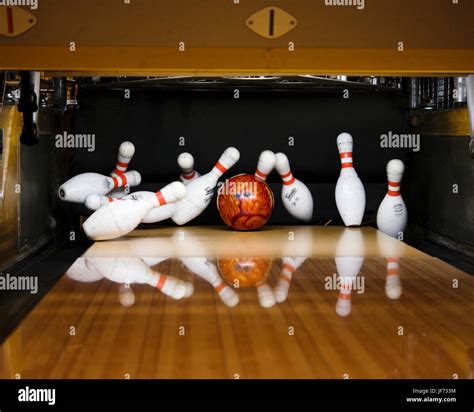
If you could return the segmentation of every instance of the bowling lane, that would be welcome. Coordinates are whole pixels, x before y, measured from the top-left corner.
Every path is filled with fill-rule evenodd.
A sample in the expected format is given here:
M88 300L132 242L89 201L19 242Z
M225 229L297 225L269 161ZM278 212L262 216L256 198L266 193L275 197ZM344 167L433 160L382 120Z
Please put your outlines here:
M108 242L97 242L73 265L48 294L29 314L1 346L0 378L217 378L448 378L474 378L474 319L469 315L474 309L474 279L461 271L370 228L300 227L267 227L262 231L247 233L229 231L220 227L194 228L166 228L133 232L130 237Z

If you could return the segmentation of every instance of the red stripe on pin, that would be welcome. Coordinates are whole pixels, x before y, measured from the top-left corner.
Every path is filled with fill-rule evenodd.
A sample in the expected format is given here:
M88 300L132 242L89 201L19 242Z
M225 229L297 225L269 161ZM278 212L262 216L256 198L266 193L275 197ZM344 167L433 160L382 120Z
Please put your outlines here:
M160 274L160 277L158 282L156 286L159 290L162 290L166 282L166 275L164 275Z
M290 272L294 272L296 270L294 266L290 264L286 263L285 262L282 266L282 268L284 268L290 271Z
M160 192L158 192L155 194L157 198L160 205L161 206L165 205L166 203L166 201L162 193Z
M114 200L114 198L110 197L107 198L109 203L113 202Z
M223 283L219 284L216 288L215 286L215 291L219 293L221 291L227 286L222 282Z
M119 160L117 160L117 162L116 166L120 167L127 168L129 163L122 162Z
M343 163L341 164L341 168L351 168L353 167L353 163L351 162L347 162L349 163Z
M340 158L343 159L348 158L352 158L353 156L352 157L352 152L343 152L341 153L340 154Z
M120 175L119 173L119 176L122 182L122 186L126 186L127 184L127 179L125 174L121 173Z
M291 176L292 172L291 174L291 171L286 172L288 173L282 174L281 175L281 176L283 179L288 177Z
M296 180L293 176L289 181L283 181L283 184L286 185L292 185L295 181Z
M390 196L399 196L400 194L400 190L392 191L394 190L388 190L387 194Z
M227 171L227 167L226 169L220 162L217 162L215 166L215 168L216 168L223 173L225 173Z
M189 180L193 179L193 178L195 175L195 171L191 172L193 173L187 174L183 174L183 178L187 180Z
M114 181L114 186L115 188L119 186L119 182L117 178L116 177L112 177L113 183Z

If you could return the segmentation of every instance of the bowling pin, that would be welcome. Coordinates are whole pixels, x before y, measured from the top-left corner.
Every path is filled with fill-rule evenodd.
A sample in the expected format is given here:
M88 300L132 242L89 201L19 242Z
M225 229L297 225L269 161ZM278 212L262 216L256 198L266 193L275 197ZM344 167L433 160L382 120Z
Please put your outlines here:
M212 170L208 173L198 178L190 183L186 186L186 196L176 203L176 211L171 219L178 225L182 225L190 221L202 213L208 206L212 198L219 179L222 175L238 161L240 157L239 151L233 147L229 147L224 152Z
M166 295L175 299L179 299L190 296L193 291L192 284L167 275L159 273L151 269L143 260L138 257L130 257L126 258L86 258L86 266L100 273L106 278L114 282L127 285L134 284L147 284L156 288Z
M64 201L79 203L83 203L89 194L96 194L105 195L115 188L127 186L135 186L141 184L141 175L136 171L129 171L118 177L109 177L96 173L84 173L73 177L59 187L58 192L59 197Z
M178 201L184 197L186 193L186 188L181 182L174 182L164 187L161 191L156 193L148 192L144 192L139 196L132 194L125 199L118 201L109 203L96 211L83 223L83 228L87 236L94 240L104 240L116 238L125 235L135 229L145 217L153 208Z
M128 141L123 141L119 147L118 155L116 165L114 171L111 172L111 177L119 178L127 171L129 164L133 157L135 153L135 147L133 143ZM129 193L129 188L125 187L115 189L109 193L109 196L115 198L119 198L124 196Z
M366 198L364 187L353 166L352 154L353 146L353 140L351 135L347 133L342 133L336 138L341 160L341 171L336 185L335 196L337 208L345 226L360 226L365 212Z
M288 158L284 153L276 153L276 168L281 177L283 182L282 191L282 200L285 207L290 214L296 218L305 221L311 220L313 213L313 198L307 186L292 175Z
M257 168L255 173L255 177L260 180L265 181L270 173L274 169L276 161L276 157L274 153L269 150L264 150L260 155L258 161Z
M400 192L400 186L404 171L404 165L402 161L397 159L393 159L387 163L388 191L381 203L377 213L377 225L378 229L389 236L403 240L403 233L406 227L407 221L407 212L406 207Z
M139 191L141 192L135 192L122 198L115 198L108 196L93 194L87 196L84 203L87 208L91 210L95 211L101 207L109 203L126 199L130 196L138 198L145 196L150 196L149 193L154 194L151 192ZM170 218L174 214L176 210L176 206L173 202L165 205L154 208L142 219L141 223L154 223L162 221Z
M182 172L180 179L183 184L187 185L201 176L198 172L194 170L194 157L190 153L184 152L178 156L177 162Z

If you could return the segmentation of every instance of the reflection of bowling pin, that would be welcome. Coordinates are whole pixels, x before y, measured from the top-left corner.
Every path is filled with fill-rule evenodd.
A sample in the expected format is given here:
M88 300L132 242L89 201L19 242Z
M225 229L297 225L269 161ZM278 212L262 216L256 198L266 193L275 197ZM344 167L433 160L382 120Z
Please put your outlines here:
M182 257L180 260L189 270L212 285L215 290L224 304L229 307L235 307L239 302L239 297L235 291L226 284L220 276L217 268L215 264L205 257Z
M101 274L94 270L89 269L87 266L84 258L81 257L76 260L73 264L67 271L65 274L68 277L76 281L85 283L94 282L103 279L103 277Z
M120 284L118 290L118 295L120 304L124 307L129 307L135 304L135 295L132 288L131 288L130 284Z
M198 236L194 234L192 229L184 228L175 234L173 238L177 253L182 263L189 270L212 285L215 290L218 294L220 298L226 306L233 307L239 303L239 297L235 291L224 282L220 275L216 265L208 257L210 253L207 247L207 242L203 242Z
M399 274L399 258L387 258L387 273L385 287L386 296L390 299L394 300L399 299L402 293L402 289L401 282Z
M313 198L307 186L292 175L288 158L284 153L276 153L276 168L281 177L283 182L282 191L282 200L285 207L291 215L301 220L306 221L311 220L313 213Z
M273 307L276 303L276 299L272 289L266 282L264 282L257 285L256 285L258 297L260 304L263 308L268 308Z
M265 150L260 154L255 175L256 178L265 181L275 166L276 160L275 154L269 150Z
M184 197L186 190L185 186L179 182L173 182L165 187L157 193L145 192L139 197L132 194L122 200L110 203L100 208L91 215L85 222L83 228L88 237L94 240L101 240L112 239L127 234L136 228L147 214L154 208L164 205L168 203L173 203Z
M95 173L84 173L73 177L60 186L58 193L59 197L64 201L79 203L83 203L88 195L95 194L105 195L115 188L127 186L135 186L141 184L141 175L136 171L129 171L118 177L110 177Z
M153 270L141 259L137 258L86 258L86 265L91 269L95 270L111 281L118 283L127 285L134 284L147 284L157 288L166 295L175 299L179 299L190 296L193 291L192 284L167 275L161 274Z
M92 194L86 197L84 204L90 210L94 211L107 204L115 201L119 201L125 199L129 196L137 198L141 198L143 196L151 196L148 194L154 192L147 192L141 191L139 192L135 192L122 198L115 198L102 195ZM154 223L162 221L170 218L174 214L176 210L176 205L173 203L168 204L151 209L147 214L142 220L141 223Z
M127 171L129 164L133 157L135 152L135 148L134 144L128 141L123 141L119 148L117 162L114 171L110 173L112 177L119 178ZM122 197L129 193L129 187L122 187L113 190L109 195L111 197Z
M339 294L336 306L336 313L340 316L346 316L350 314L352 305L352 291L356 284L358 275L364 262L364 243L362 233L360 229L345 229L337 244L335 260L337 272L339 276L340 287Z
M338 148L341 160L341 171L336 186L335 193L336 205L343 221L346 226L360 226L364 215L366 200L365 191L364 187L353 166L352 154L353 146L353 140L351 135L347 133L343 133L338 136L337 141Z
M182 172L180 179L182 183L186 185L200 177L200 173L194 170L194 157L190 153L184 152L178 156L177 162Z
M282 268L281 272L280 277L275 288L275 292L276 302L280 303L284 302L287 298L289 290L293 275L296 271L305 261L307 257L299 257L295 258L287 257L282 257Z
M213 196L219 178L240 159L240 153L236 148L230 147L224 151L219 160L211 171L188 184L185 197L176 203L176 211L172 218L177 225L182 225L190 221L202 213L208 206Z
M388 235L403 240L403 231L405 230L407 222L407 212L406 207L400 192L400 185L403 175L404 169L404 165L402 161L397 159L393 159L387 163L388 191L380 205L377 214L377 225L378 229Z

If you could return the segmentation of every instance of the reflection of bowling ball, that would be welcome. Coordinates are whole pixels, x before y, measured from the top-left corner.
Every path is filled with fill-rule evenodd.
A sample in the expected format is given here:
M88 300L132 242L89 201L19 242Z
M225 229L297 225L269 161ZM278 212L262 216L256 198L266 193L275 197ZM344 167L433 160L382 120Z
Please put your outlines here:
M241 174L228 179L219 190L217 200L217 206L222 220L230 227L237 230L253 230L258 229L266 223L272 214L274 203L273 193L270 188L264 181L257 179L252 174Z
M227 282L233 286L235 285L235 280L239 280L239 286L244 288L258 285L264 282L268 276L268 273L272 263L272 259L264 258L220 258L217 263L222 276Z

